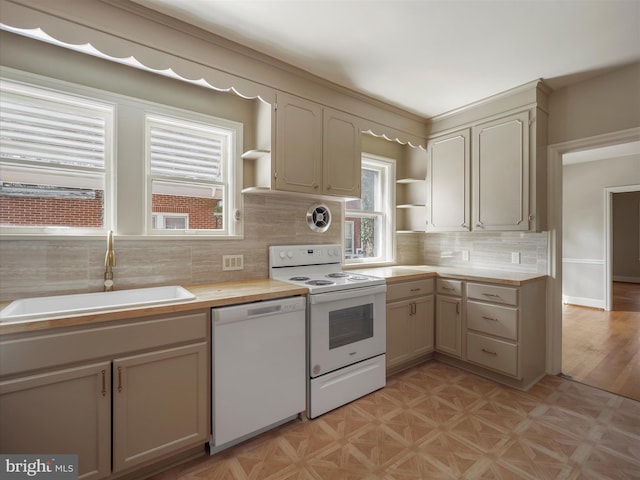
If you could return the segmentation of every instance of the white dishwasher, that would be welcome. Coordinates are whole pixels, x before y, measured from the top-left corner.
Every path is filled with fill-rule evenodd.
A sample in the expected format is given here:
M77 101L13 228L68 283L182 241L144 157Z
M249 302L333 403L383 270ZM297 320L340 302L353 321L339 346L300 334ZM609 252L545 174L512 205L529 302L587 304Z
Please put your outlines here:
M306 315L306 301L303 296L279 299L212 309L212 437L210 443L210 453L213 454L294 418L306 409L306 337L305 333Z

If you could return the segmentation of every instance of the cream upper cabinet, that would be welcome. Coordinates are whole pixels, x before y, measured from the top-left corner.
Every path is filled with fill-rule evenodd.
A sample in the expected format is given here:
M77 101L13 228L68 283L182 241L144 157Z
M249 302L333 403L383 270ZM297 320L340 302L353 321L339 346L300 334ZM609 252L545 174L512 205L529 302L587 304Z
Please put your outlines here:
M279 93L276 107L275 160L273 176L275 190L353 197L360 197L361 154L360 131L355 117L320 105L304 99Z
M487 230L529 230L529 110L473 126L473 187L473 228L480 231Z
M276 111L276 146L274 180L275 189L280 190L305 193L322 193L322 134L323 128L322 107L312 102L282 94L278 96Z
M325 193L333 195L352 197L360 197L361 189L361 133L355 118L346 114L331 109L325 108L323 112L323 188Z
M433 120L428 146L428 184L430 188L428 202L428 231L544 231L547 227L547 160L548 98L550 91L543 82L535 81L506 93Z
M426 227L427 231L470 231L470 129L466 129L432 139L428 144L427 177L428 194L427 205L428 216Z

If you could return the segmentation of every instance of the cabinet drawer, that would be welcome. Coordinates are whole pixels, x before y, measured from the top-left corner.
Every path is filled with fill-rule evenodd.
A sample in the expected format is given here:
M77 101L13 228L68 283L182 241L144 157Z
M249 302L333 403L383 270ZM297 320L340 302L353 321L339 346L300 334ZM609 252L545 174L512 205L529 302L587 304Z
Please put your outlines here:
M481 300L510 305L518 305L518 288L504 287L484 284L468 283L467 286L467 297Z
M472 333L467 333L467 359L472 362L515 377L518 371L517 366L517 345L512 343L495 339Z
M386 301L388 302L404 298L421 296L433 293L433 279L425 279L423 280L419 280L397 283L391 284L387 286Z
M518 309L473 301L467 301L467 324L468 328L493 335L507 338L513 340L517 340L518 324Z
M457 296L461 296L462 292L462 281L456 280L445 279L437 278L437 293L440 294L452 295Z

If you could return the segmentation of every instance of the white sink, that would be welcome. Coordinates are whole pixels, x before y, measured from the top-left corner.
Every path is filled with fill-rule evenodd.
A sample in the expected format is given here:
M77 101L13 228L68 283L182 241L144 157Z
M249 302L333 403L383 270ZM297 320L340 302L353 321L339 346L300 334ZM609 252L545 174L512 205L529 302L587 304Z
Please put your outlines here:
M116 291L31 298L15 300L0 312L0 322L4 323L34 320L54 316L76 315L81 313L96 312L105 310L188 301L194 299L195 295L180 286L164 286L157 287L123 290Z

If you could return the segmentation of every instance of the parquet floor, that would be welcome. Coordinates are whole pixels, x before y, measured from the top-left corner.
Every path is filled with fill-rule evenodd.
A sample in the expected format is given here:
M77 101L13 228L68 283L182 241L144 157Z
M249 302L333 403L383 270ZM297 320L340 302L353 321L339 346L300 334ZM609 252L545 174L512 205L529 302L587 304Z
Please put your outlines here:
M153 480L373 480L478 479L577 480L616 480L640 478L640 402L635 401L559 377L547 376L525 393L495 383L435 361L431 361L389 378L386 387L313 420L291 422L217 455L196 460L154 477Z
M580 382L629 397L640 401L640 284L614 282L613 288L612 311L608 312L596 309L569 305L563 305L563 350L562 369L563 373Z

